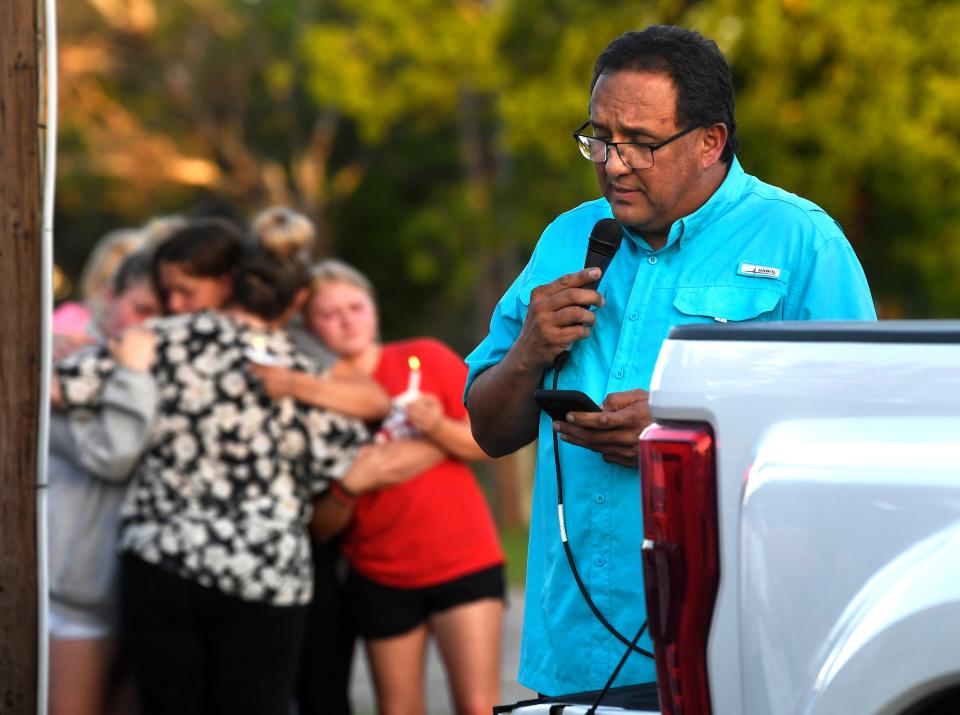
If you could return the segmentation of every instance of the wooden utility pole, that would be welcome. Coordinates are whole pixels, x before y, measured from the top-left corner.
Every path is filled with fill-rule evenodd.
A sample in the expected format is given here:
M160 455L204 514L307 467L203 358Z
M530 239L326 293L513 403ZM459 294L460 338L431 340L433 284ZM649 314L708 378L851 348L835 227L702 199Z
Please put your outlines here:
M38 9L36 0L0 0L0 715L35 715L36 707L38 649L37 622L36 457L38 437L41 283L41 157L39 133Z

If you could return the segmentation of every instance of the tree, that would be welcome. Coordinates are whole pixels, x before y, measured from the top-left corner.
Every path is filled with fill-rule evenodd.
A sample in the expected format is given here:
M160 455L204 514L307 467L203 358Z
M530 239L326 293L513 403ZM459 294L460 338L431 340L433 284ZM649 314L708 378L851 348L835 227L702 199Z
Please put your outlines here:
M64 7L65 122L60 213L64 254L77 246L76 267L93 236L80 234L85 223L106 228L186 206L206 192L232 197L248 212L270 202L287 202L313 215L322 229L321 253L338 252L372 274L384 297L387 332L411 333L432 327L465 351L482 334L490 306L522 264L541 230L555 214L596 195L592 171L575 153L568 132L585 117L592 61L611 37L653 22L679 22L716 39L730 60L737 88L741 159L748 171L817 201L842 222L863 261L882 307L891 314L947 315L960 305L960 281L956 280L958 140L958 9L954 3L852 0L841 7L821 0L750 0L627 2L419 0L403 3L380 0L167 3L90 0Z

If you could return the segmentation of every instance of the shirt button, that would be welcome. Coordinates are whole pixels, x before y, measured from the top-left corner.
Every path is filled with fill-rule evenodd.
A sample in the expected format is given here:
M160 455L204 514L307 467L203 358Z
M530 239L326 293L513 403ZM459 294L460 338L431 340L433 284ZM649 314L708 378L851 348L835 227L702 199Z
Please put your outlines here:
M632 312L629 316L630 320L634 321L638 319L639 315L639 313L635 311L636 312Z
M618 380L622 378L624 374L624 370L622 369L617 369L616 373L615 371L615 376Z
M647 261L650 265L654 265L658 263L658 258L655 256L648 256Z
M596 495L595 500L598 504L603 504L605 501L605 496L601 494L597 494L599 495Z
M595 562L597 566L602 566L605 564L605 560L603 556L598 556L595 558Z

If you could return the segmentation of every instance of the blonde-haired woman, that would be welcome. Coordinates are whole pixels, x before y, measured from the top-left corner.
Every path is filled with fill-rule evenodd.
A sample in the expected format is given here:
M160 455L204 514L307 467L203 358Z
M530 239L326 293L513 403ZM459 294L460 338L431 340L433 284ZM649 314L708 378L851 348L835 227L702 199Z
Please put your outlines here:
M63 302L53 312L52 325L55 357L62 357L79 348L92 344L103 335L102 323L106 308L113 298L110 292L110 280L116 270L126 256L143 247L143 236L138 228L122 228L110 231L99 240L85 262L80 281L81 300Z
M441 342L427 337L382 344L378 337L378 317L373 288L362 274L340 261L326 261L315 267L311 297L305 311L305 324L340 358L340 363L377 380L393 398L394 409L378 435L380 444L363 447L351 471L355 475L370 474L369 483L393 482L394 486L369 491L344 489L357 482L352 479L334 488L322 504L328 529L350 521L341 546L352 567L347 588L359 630L365 639L381 712L386 715L426 713L423 676L427 639L434 636L445 664L456 711L462 715L488 714L499 699L499 660L504 599L503 556L490 512L466 461L486 457L473 438L462 400L466 370L462 359Z

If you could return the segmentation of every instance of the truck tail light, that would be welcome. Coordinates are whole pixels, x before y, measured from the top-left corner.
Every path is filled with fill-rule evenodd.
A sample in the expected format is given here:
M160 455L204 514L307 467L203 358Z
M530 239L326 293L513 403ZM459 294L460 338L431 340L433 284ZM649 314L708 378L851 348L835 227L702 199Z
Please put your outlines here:
M645 430L640 439L640 459L644 528L643 565L650 634L654 644L660 701L663 715L707 715L711 713L706 657L708 635L719 582L718 524L713 433L708 425L697 423L654 424Z

